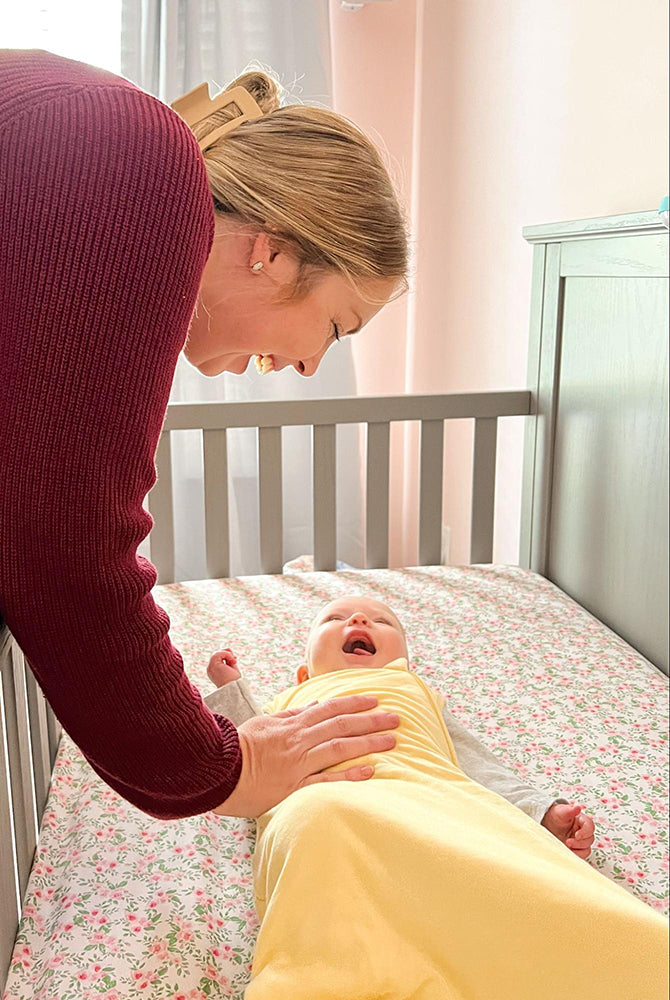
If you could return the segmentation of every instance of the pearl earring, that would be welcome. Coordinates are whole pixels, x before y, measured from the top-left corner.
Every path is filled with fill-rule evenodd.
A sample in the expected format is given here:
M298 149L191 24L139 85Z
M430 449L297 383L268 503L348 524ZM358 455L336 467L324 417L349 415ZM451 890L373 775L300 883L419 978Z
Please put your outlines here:
M263 261L259 261L253 264L251 269L256 272L260 271L263 267Z

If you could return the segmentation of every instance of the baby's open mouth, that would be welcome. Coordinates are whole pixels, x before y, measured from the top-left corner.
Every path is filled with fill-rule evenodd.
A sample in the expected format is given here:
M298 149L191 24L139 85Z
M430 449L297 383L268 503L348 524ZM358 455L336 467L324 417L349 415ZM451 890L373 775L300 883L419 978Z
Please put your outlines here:
M376 648L370 640L360 638L356 638L346 642L343 647L343 652L360 656L374 655L376 651Z

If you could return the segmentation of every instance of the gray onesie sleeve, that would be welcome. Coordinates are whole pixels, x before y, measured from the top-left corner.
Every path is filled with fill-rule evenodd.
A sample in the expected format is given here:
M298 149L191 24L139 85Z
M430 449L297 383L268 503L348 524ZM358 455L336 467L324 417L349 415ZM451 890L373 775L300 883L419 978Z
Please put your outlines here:
M212 692L203 699L210 710L231 720L236 727L251 718L262 714L262 709L256 701L245 679L241 678L238 680L230 682Z
M443 718L453 743L461 769L468 777L501 796L539 823L550 806L556 802L567 803L566 798L552 798L531 786L524 784L490 751L485 747L465 728L459 723L445 707L443 711ZM251 692L245 679L241 678L219 688L203 699L211 711L224 716L238 726L249 719L262 714L262 710Z
M504 798L539 823L551 805L557 802L568 803L566 798L552 798L537 789L523 783L489 750L455 719L445 706L442 716L452 740L461 769L470 778Z

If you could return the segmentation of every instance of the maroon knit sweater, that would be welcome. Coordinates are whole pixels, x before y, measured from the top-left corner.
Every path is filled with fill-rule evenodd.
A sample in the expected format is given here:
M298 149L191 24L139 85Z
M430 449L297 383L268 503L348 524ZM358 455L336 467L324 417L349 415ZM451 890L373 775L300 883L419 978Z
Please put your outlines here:
M231 721L212 714L184 673L181 657L168 638L169 618L149 594L156 580L155 568L135 552L154 522L141 506L156 477L154 459L178 356L184 343L214 231L212 200L200 151L191 131L170 108L121 77L41 51L3 50L0 61L0 613L26 655L55 714L98 774L119 794L152 816L168 819L200 813L219 805L237 785L242 763L238 734Z

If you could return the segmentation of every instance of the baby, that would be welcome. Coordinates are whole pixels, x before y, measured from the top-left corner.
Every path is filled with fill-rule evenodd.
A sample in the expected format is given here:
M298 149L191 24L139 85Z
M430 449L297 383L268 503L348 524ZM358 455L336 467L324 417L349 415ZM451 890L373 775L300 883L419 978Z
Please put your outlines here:
M401 658L409 659L405 630L394 612L384 604L366 597L336 599L317 612L308 638L303 662L296 671L299 685L309 678L337 670L382 668ZM502 796L544 826L578 856L585 859L589 857L594 839L593 819L581 811L585 806L572 804L562 797L550 800L537 790L524 784L453 717L444 707L442 714L453 743L460 766L469 777ZM237 725L262 712L241 675L235 654L228 648L211 656L207 673L219 689L227 685L234 685L227 697L217 692L205 699L211 709L229 718Z
M315 616L296 683L261 708L255 702L229 649L213 655L207 673L219 688L205 699L210 708L239 724L262 712L273 713L343 696L375 695L379 710L396 712L400 720L387 750L323 769L336 772L358 764L374 764L370 780L318 782L301 787L258 818L253 866L255 903L261 921L246 1000L515 1000L567 1000L581 983L592 1000L666 1000L667 932L664 918L581 860L588 856L594 837L594 821L566 799L553 799L522 783L451 716L441 695L409 668L405 630L392 610L374 599L357 596L331 601Z

